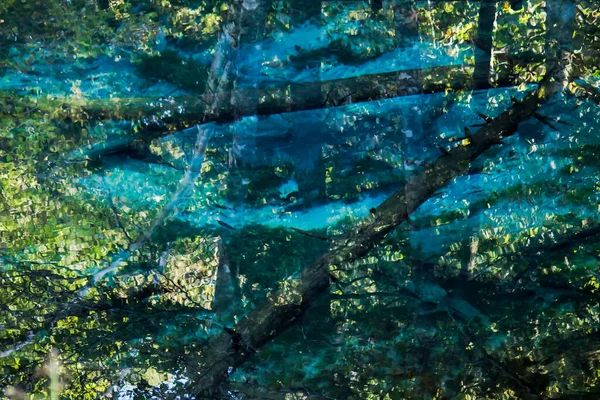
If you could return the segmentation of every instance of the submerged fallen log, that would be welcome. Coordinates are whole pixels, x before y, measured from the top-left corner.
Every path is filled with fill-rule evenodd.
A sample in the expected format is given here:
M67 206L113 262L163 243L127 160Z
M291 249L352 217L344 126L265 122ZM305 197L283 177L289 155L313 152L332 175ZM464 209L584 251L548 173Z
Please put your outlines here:
M28 118L38 118L70 121L76 123L109 120L131 121L135 126L131 135L121 136L118 140L105 144L100 143L92 146L94 151L89 151L89 159L124 151L139 141L146 142L201 123L214 122L223 123L232 122L244 116L265 116L289 112L311 110L341 106L345 104L370 101L422 93L442 92L451 89L458 90L469 89L471 66L456 65L399 71L324 81L292 83L275 86L241 89L234 91L219 91L213 94L210 105L205 99L193 96L155 98L146 97L130 98L94 99L67 97L50 97L30 98L0 93L0 101L3 105L0 115L8 118L26 114ZM255 103L256 107L235 107L229 100L233 97ZM316 95L291 97L289 93L311 93Z
M319 295L327 290L331 282L336 280L335 268L364 256L397 227L417 208L453 179L467 172L471 162L488 149L515 133L519 124L533 116L541 105L564 88L564 81L546 78L536 90L525 96L523 100L517 101L497 118L489 119L479 131L471 136L468 145L461 145L448 151L379 206L353 229L335 241L329 251L306 268L299 279L290 286L294 288L291 292L282 291L260 307L251 312L232 328L214 338L200 355L189 361L189 371L193 374L189 390L202 398L215 392L220 384L263 346L298 321ZM556 71L548 75L553 77Z
M234 96L241 98L258 100L258 115L269 115L292 111L310 110L337 106L350 102L360 102L415 94L424 81L424 94L452 89L469 89L470 71L472 67L464 65L452 65L419 69L403 70L323 81L305 82L293 82L256 88L240 88L234 93L227 90L219 90L211 96L217 99L229 99ZM142 131L183 129L202 122L230 122L234 120L234 113L238 113L229 101L220 101L215 111L215 104L210 104L197 96L134 97L130 98L91 99L83 97L23 97L5 93L0 95L0 99L4 105L0 115L10 116L25 113L30 118L68 119L76 122L91 120L138 120ZM288 94L293 91L302 92L320 93L320 96L308 96L304 98L297 96L292 100ZM447 84L448 77L452 78L453 84ZM254 110L249 110L250 115L255 115Z

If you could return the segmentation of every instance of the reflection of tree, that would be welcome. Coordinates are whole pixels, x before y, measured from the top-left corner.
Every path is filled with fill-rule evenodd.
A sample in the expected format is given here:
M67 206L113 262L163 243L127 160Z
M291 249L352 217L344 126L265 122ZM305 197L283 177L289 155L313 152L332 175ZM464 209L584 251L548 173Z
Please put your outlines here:
M139 236L127 231L111 195L108 218L126 239L140 237L92 276L82 276L73 271L61 271L58 264L38 265L5 259L2 264L15 266L1 272L4 290L20 302L27 298L53 298L46 311L32 307L7 313L14 319L24 314L40 323L25 322L18 333L3 341L1 356L7 358L44 340L47 331L57 331L68 341L67 330L96 332L96 342L76 343L73 354L118 339L119 346L126 346L124 366L141 354L178 366L185 364L191 379L187 389L198 395L216 396L221 387L259 398L277 398L272 389L247 382L222 383L270 343L300 325L304 342L312 340L329 349L345 346L322 333L317 339L308 339L303 330L322 295L335 290L325 307L331 312L326 324L337 318L335 311L344 302L364 302L371 306L362 313L359 308L343 315L360 321L360 314L372 315L374 328L365 323L367 346L398 329L394 318L401 313L415 325L419 351L407 347L405 359L418 358L417 366L399 363L387 376L394 384L414 378L423 393L435 394L440 384L430 371L436 358L431 327L443 319L457 331L457 342L466 350L456 357L482 367L487 380L480 393L493 393L499 381L522 398L541 398L549 379L535 368L559 369L559 353L579 349L571 358L573 363L591 361L598 347L593 334L553 341L549 338L537 355L496 354L488 349L503 309L518 315L514 308L523 303L531 310L538 300L587 306L591 293L538 278L537 269L547 268L536 261L541 253L556 254L556 258L597 241L598 226L575 228L538 246L529 246L519 254L504 253L504 259L522 266L511 281L494 284L482 279L503 261L490 262L488 268L474 275L442 276L435 274L436 266L415 256L407 263L412 270L406 282L375 268L358 277L350 275L357 264L386 247L392 234L403 223L409 232L419 222L410 220L412 213L457 178L472 172L473 163L485 152L492 151L514 134L521 123L540 117L539 109L565 88L571 79L573 19L561 20L566 15L573 16L573 3L549 3L549 25L565 27L548 33L548 72L539 85L496 117L483 116L482 128L472 134L466 125L459 145L440 148L439 157L430 163L422 163L405 185L356 224L348 224L344 234L315 234L296 229L305 246L318 239L331 247L296 276L291 274L265 290L268 298L230 325L229 313L241 312L253 290L240 287L249 274L270 276L270 271L240 271L232 260L235 228L221 220L219 243L192 242L182 248L171 248L180 237L203 237L205 232L171 222L171 217L188 197L200 173L205 137L199 134L196 153L177 192ZM257 42L264 33L264 21L243 7L243 2L233 2L226 20L226 31L209 78L209 90L194 119L177 121L185 126L208 121L238 121L242 116L285 112L287 96L274 96L273 104L260 104L261 88L239 89L237 80L241 74L232 70L241 44ZM308 110L341 105L347 99L336 97L343 91L354 93L347 102L365 101L429 90L426 81L432 70L419 69L410 83L399 82L397 72L307 85L311 94L318 94L320 104L292 90L294 109ZM147 270L148 280L130 285L116 271L126 261L138 270ZM365 371L360 380L378 372L355 353L347 357L353 371ZM478 63L476 56L475 74L483 73L485 82L474 75L474 87L488 87L490 62ZM280 393L317 396L305 387L283 386ZM200 246L198 258L188 262L183 272L172 267ZM109 326L105 331L85 319L100 314ZM350 398L352 381L335 383ZM200 288L214 283L214 290L206 299ZM262 239L258 253L268 252L269 240ZM356 283L378 288L356 293ZM489 303L475 299L472 293L490 295ZM95 114L105 117L109 106L101 104ZM478 27L491 36L491 22ZM476 263L477 251L470 253L469 265ZM453 68L439 68L435 73L446 73ZM179 233L166 232L170 223ZM141 114L147 113L145 102L141 102ZM213 206L222 210L228 209L214 201ZM89 105L84 105L86 112L96 111ZM143 342L148 334L157 340ZM204 254L218 255L208 261ZM172 337L171 328L182 337ZM11 331L19 326L13 319ZM103 284L109 278L115 286ZM43 293L49 281L52 289ZM176 325L164 332L166 324ZM382 385L387 394L393 389ZM250 241L241 234L241 241ZM251 2L261 8L261 2Z
M490 74L492 49L493 45L493 33L496 11L496 1L492 0L485 0L480 2L476 43L475 47L475 70L473 76L473 89L484 89L489 88L490 84L489 82Z

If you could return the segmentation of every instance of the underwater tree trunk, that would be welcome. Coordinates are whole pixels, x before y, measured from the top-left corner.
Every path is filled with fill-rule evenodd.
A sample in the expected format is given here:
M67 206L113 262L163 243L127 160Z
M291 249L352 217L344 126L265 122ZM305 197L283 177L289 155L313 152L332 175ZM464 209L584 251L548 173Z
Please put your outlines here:
M474 70L472 87L474 90L481 89L486 89L490 87L490 79L491 57L493 42L493 32L495 20L496 8L496 0L482 0L480 3L479 12L477 34L475 45L475 70Z
M344 264L361 258L377 245L423 203L453 179L468 172L470 163L485 151L515 133L519 123L533 116L539 107L562 88L548 76L536 90L495 118L491 119L475 134L471 136L469 145L456 147L444 154L389 198L350 231L334 242L330 250L307 267L295 283L291 292L281 292L271 298L262 306L251 312L237 324L216 337L206 347L204 353L189 362L189 372L197 371L190 385L192 393L204 396L209 395L241 365L256 353L261 347L298 322L302 315L329 286L336 279L335 270Z

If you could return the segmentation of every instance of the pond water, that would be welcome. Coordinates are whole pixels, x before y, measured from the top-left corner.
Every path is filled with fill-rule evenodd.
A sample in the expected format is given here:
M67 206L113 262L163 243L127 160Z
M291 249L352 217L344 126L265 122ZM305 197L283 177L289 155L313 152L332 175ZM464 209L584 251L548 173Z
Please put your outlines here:
M0 383L7 398L234 399L485 399L597 398L600 229L598 34L600 9L594 2L567 0L465 1L127 0L7 1L0 5Z

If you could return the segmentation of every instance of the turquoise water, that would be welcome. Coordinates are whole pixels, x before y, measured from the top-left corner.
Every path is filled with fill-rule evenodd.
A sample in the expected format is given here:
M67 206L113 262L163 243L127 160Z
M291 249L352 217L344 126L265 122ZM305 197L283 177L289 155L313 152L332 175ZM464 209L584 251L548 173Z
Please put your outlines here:
M7 1L0 6L0 384L7 398L33 398L360 399L501 399L596 398L598 382L598 244L600 199L598 123L600 97L597 78L598 6L587 2L553 1L502 2L376 1L329 2L269 1L74 1ZM476 78L482 64L485 79Z

